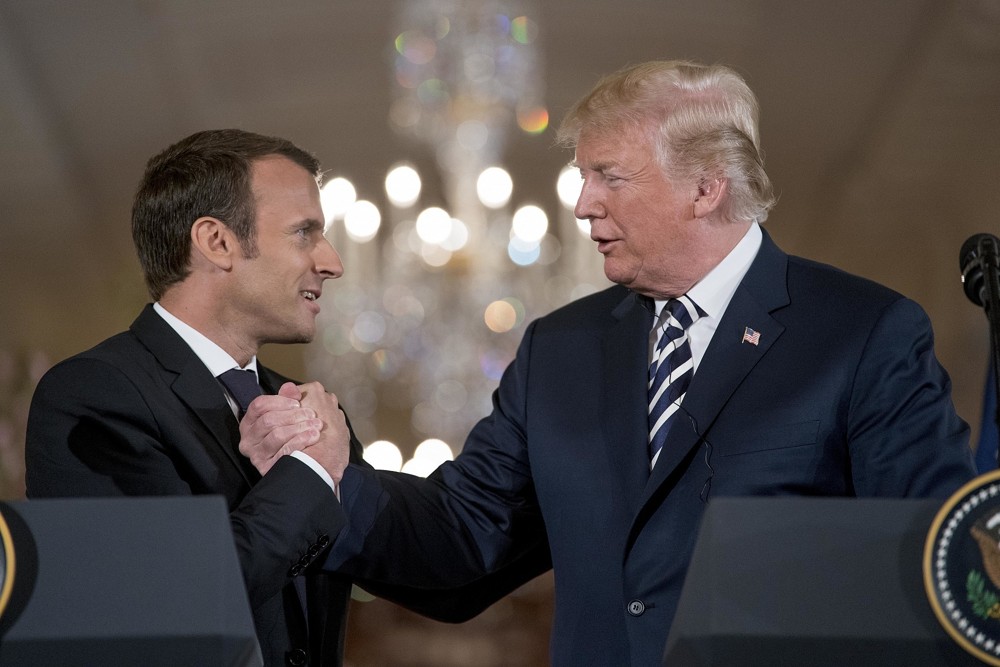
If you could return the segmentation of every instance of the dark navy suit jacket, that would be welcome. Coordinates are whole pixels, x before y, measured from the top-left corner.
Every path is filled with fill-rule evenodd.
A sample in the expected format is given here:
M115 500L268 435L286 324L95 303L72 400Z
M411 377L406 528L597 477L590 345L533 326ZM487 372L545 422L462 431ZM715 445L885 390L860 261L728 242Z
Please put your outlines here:
M705 505L713 497L739 495L946 497L974 475L966 425L953 411L949 378L934 356L930 323L919 305L879 285L824 265L785 255L765 234L761 249L729 305L693 379L655 468L648 470L646 409L647 343L653 315L644 300L620 286L581 299L531 324L495 395L493 412L473 429L460 456L426 480L350 466L341 490L351 525L337 538L328 566L385 580L444 587L507 567L537 568L550 553L554 570L556 605L551 645L553 665L659 665ZM746 326L760 333L758 345L742 341Z

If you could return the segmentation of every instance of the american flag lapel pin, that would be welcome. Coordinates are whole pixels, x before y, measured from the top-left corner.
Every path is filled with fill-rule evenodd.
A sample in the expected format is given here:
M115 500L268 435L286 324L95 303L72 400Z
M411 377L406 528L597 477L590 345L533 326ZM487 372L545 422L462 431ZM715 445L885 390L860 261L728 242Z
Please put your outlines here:
M745 327L745 330L742 337L741 343L749 342L751 344L755 346L759 345L760 332L753 329L749 327Z

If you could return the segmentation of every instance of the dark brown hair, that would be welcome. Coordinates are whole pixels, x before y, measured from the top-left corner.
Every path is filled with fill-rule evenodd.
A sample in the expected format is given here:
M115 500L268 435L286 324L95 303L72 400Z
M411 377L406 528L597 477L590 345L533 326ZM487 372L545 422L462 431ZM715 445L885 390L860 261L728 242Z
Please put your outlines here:
M320 179L319 164L315 157L286 140L234 129L199 131L176 143L149 160L134 200L132 212L132 234L139 261L152 299L159 300L170 286L184 280L190 272L191 226L198 218L209 216L221 220L234 232L245 255L252 258L257 255L254 199L251 178L253 160L276 154L288 158Z

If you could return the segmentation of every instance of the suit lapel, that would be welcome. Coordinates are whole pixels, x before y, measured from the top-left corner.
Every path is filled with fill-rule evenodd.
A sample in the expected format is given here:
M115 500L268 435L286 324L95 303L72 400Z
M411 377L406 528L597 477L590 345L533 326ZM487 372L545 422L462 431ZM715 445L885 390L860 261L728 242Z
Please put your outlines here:
M602 402L604 436L609 448L611 463L617 473L628 508L637 507L642 489L649 475L647 444L648 421L646 408L647 400L646 390L647 378L648 336L653 323L653 312L642 305L641 296L629 293L612 314L619 321L606 332L603 342L603 373Z
M205 445L220 447L229 461L239 470L247 483L252 485L259 478L235 448L240 439L238 422L225 398L222 388L198 357L184 341L151 307L147 306L132 325L131 329L142 344L146 346L168 374L174 377L169 383L176 397L192 411L201 423L213 437L212 442Z
M772 317L771 312L788 304L786 281L787 256L777 248L765 231L758 255L738 287L691 382L681 410L672 425L659 458L643 493L642 503L646 503L709 432L717 417L747 376L784 332L784 326ZM757 345L742 340L747 327L761 334Z

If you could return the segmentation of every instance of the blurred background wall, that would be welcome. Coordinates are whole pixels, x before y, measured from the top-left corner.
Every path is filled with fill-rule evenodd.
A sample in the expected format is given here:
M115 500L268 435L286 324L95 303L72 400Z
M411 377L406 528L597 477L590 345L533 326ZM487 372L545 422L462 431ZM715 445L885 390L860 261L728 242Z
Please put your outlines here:
M560 172L572 155L553 146L554 130L566 109L605 73L647 59L678 58L730 64L743 73L760 98L767 167L781 199L765 226L784 250L830 263L888 285L921 303L933 320L939 357L952 376L958 412L977 429L988 354L986 318L962 295L957 258L962 241L976 232L1000 233L1000 3L995 0L749 0L733 3L716 0L399 0L266 2L262 0L0 0L0 499L23 497L23 423L34 382L51 364L127 327L146 299L128 232L129 200L148 157L197 129L232 126L287 137L317 154L330 174L350 181L360 205L331 212L330 235L344 257L347 275L324 292L321 336L312 345L264 349L263 359L290 375L321 379L340 396L364 442L383 442L400 466L429 438L430 461L460 450L464 433L488 408L489 393L529 321L578 295L606 286L598 255L556 192ZM422 620L376 600L354 605L349 658L354 665L545 665L552 582L544 577L459 629ZM416 199L386 193L386 173L404 162L421 178ZM486 191L487 204L475 193L480 171L499 165L510 175L510 193ZM432 206L448 212L437 222L419 215Z

